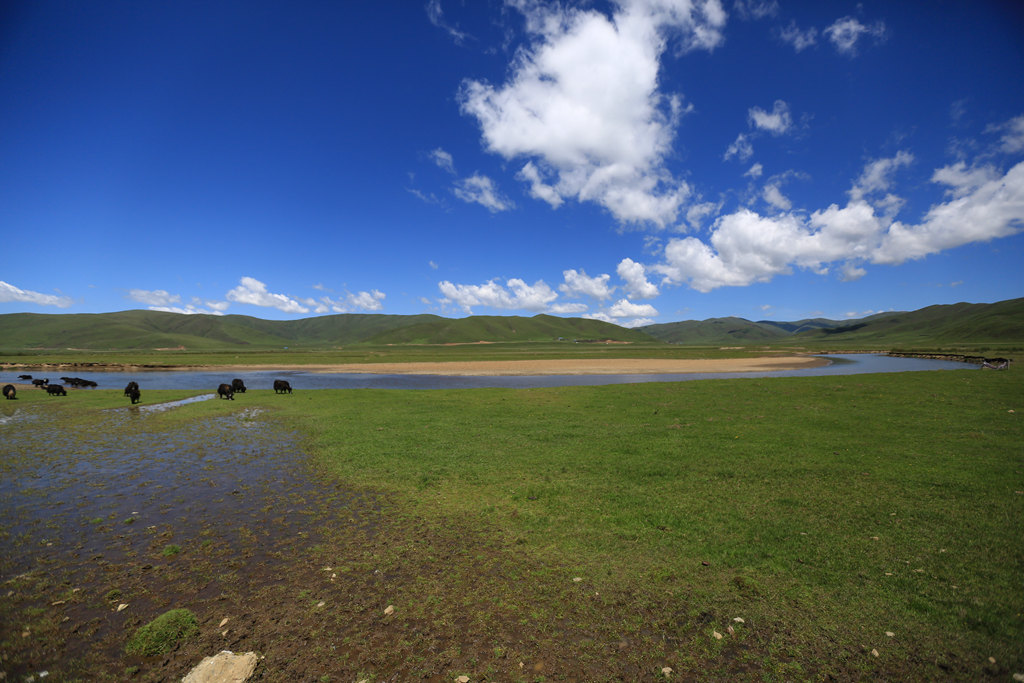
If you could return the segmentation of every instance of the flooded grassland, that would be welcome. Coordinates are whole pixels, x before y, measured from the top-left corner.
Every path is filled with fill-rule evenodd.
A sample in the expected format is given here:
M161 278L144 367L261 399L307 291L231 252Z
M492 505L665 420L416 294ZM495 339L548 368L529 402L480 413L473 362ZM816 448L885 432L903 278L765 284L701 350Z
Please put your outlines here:
M344 542L350 542L357 556L362 542L373 535L379 508L374 496L343 489L315 476L294 435L250 409L215 417L166 423L153 405L89 411L87 417L71 413L69 402L59 407L31 405L13 410L8 403L0 429L0 615L0 669L12 681L47 672L58 680L137 677L148 680L179 678L202 657L228 648L255 650L276 660L273 668L283 674L293 656L293 636L303 629L288 627L291 611L308 612L309 602L326 594L333 573L323 572L320 554L326 534L332 532L332 551L345 555ZM198 614L202 635L171 655L148 661L124 655L124 643L134 630L166 610L185 606Z

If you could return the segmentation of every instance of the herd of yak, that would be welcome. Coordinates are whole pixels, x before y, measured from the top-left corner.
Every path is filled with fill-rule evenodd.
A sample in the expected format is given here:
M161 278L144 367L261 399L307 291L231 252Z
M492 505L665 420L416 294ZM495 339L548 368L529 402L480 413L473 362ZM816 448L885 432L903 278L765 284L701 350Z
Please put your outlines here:
M30 375L20 375L19 379L29 381L35 386L46 391L52 396L67 396L66 387L61 384L50 384L49 379L35 379ZM229 383L221 383L217 390L217 397L225 399L233 400L235 393L245 393L246 389L243 379L235 378ZM130 399L133 405L141 401L140 387L136 381L130 381L124 389L124 396ZM97 383L93 381L70 377L61 377L62 381L71 387L97 388ZM275 380L273 386L275 393L293 393L289 382L285 380ZM8 384L2 387L3 397L10 400L16 399L16 387L12 384Z

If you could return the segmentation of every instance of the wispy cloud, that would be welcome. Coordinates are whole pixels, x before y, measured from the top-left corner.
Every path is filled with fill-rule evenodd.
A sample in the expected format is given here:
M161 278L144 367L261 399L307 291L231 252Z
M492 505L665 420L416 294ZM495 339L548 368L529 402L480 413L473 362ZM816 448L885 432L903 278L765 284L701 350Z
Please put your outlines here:
M73 302L70 297L59 295L50 295L28 290L24 290L4 281L0 281L0 302L16 302L29 303L46 306L55 306L59 308L67 308L71 306Z
M514 203L499 192L489 177L477 174L459 181L455 184L454 192L457 197L465 202L480 204L493 213L509 210L514 207Z
M847 16L837 20L823 31L841 54L852 56L856 54L858 43L862 37L866 36L881 40L886 36L886 25L880 21L868 25L864 24L854 17Z

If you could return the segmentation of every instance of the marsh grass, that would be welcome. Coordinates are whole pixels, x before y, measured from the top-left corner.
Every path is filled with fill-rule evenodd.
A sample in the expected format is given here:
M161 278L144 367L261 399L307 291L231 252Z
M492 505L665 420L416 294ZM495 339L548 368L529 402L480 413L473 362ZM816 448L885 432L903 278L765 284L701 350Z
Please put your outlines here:
M197 618L190 610L179 608L167 611L135 631L127 643L125 649L127 653L144 656L153 656L167 653L172 648L180 642L195 636L199 633Z
M1024 666L1024 600L1018 586L1024 557L1018 534L1024 520L1024 431L1020 419L1024 396L1016 371L907 373L795 379L777 378L550 389L398 392L378 390L298 392L290 397L253 396L306 425L312 447L335 476L349 483L391 492L409 519L458 520L500 537L500 544L585 576L598 590L633 591L689 625L692 641L678 646L677 658L694 645L712 659L722 644L711 636L740 615L745 633L757 633L759 668L780 673L871 670L870 649L906 665L913 676L939 675L950 667L984 667L991 656L1002 666ZM509 583L492 585L494 603L524 614L531 623L558 618L550 603L520 605Z

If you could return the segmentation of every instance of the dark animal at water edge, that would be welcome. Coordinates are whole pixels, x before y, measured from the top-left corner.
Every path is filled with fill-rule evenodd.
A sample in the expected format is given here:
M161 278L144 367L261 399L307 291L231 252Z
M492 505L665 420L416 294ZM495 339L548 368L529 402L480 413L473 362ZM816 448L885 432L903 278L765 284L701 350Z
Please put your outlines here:
M66 396L67 394L65 387L62 385L55 385L57 384L47 386L46 389L49 395Z
M231 385L223 383L219 385L217 392L219 398L225 398L233 401L233 391Z
M45 387L49 383L49 379L33 379L32 382L33 385L41 388Z
M1003 370L1007 369L1010 361L1005 358L986 358L982 364L982 369L987 368L999 370Z
M139 387L138 383L134 381L130 381L126 386L124 390L124 396L131 396L131 391L138 391Z
M130 391L126 390L126 395L130 397L131 402L133 405L140 402L141 398L140 390L136 387L131 389Z
M98 386L95 381L74 377L67 378L65 377L60 378L67 384L74 387L89 387L94 388Z
M32 376L30 375L26 375L22 374L24 375L19 375L19 379L26 380L31 380L32 378Z
M234 393L246 393L246 388L242 379L236 378L231 381L231 386Z
M12 400L16 399L16 389L12 384L8 384L3 387L2 392L3 396L8 400Z
M292 389L288 381L282 380L275 380L273 386L275 393L292 393Z

